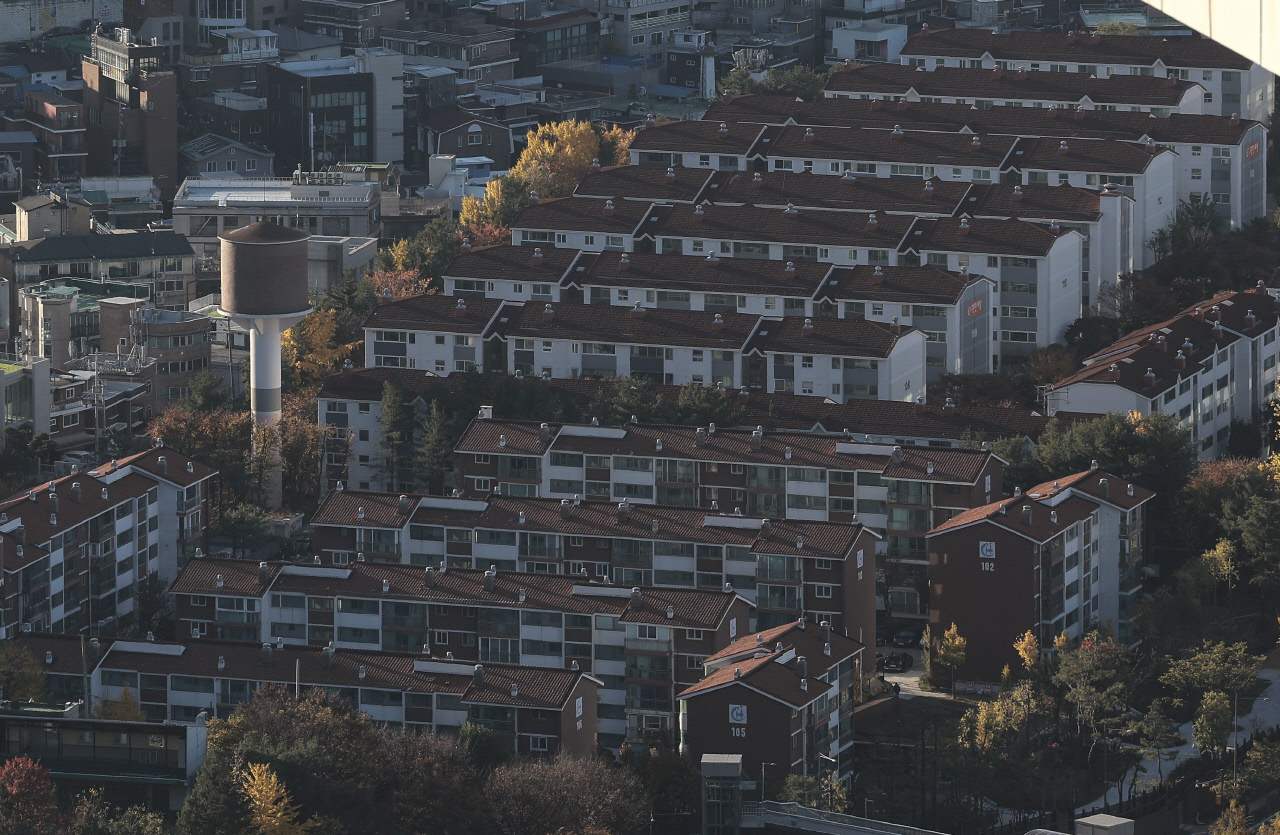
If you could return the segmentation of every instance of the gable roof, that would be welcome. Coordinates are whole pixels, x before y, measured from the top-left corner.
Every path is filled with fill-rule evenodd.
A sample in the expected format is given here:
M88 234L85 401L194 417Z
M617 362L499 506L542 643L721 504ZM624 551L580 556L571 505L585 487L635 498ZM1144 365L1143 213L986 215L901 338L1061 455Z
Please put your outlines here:
M902 56L938 56L980 58L986 54L997 60L1065 61L1095 64L1130 64L1153 66L1158 60L1167 66L1248 70L1252 65L1249 60L1212 40L1199 37L1166 37L1154 35L1078 35L1064 32L1019 31L1002 33L973 28L928 28L908 39L901 51Z
M662 202L690 202L695 199L715 173L711 170L681 167L665 169L659 166L621 165L591 171L584 176L575 190L574 196Z
M500 317L494 331L507 339L526 337L626 344L699 347L715 349L740 350L755 328L760 316L727 312L716 314L686 310L627 308L623 306L563 303L508 305Z
M376 328L422 330L439 330L457 333L483 334L503 305L502 300L479 297L447 296L436 294L427 294L407 297L381 303L371 312L363 325L364 329Z

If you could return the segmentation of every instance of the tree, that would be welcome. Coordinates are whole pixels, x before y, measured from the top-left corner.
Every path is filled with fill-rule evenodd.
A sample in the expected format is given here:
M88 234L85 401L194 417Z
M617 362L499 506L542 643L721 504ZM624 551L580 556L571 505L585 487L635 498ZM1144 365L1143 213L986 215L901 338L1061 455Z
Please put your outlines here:
M306 386L321 382L337 370L340 363L351 355L357 343L339 344L337 340L337 321L334 311L326 309L319 309L314 311L296 325L285 332L282 338L282 360L295 385Z
M457 225L448 217L440 217L429 222L412 238L399 240L390 247L379 252L374 261L376 269L400 272L417 270L423 283L430 287L437 287L444 268L460 252L461 238Z
M1242 495L1224 502L1221 515L1221 524L1226 534L1239 545L1237 553L1251 583L1272 590L1280 585L1280 534L1280 501L1269 487L1257 492L1249 490Z
M1061 345L1054 344L1045 347L1037 348L1031 353L1028 362L1032 376L1038 384L1047 385L1056 383L1075 372L1077 364L1076 359L1068 349Z
M418 484L429 493L442 496L445 488L445 480L450 471L450 462L453 445L438 401L432 400L417 448L416 464Z
M233 751L214 744L209 751L206 760L197 773L194 784L179 814L176 827L176 835L244 835L252 830L247 805L236 780L236 757Z
M1176 758L1176 747L1182 743L1182 738L1179 734L1176 725L1166 716L1164 699L1157 698L1153 700L1147 711L1137 723L1135 729L1138 733L1139 741L1147 755L1156 761L1159 781L1163 784L1163 761Z
M287 393L283 398L281 418L274 427L280 452L283 493L286 505L295 509L312 508L318 499L320 486L320 467L326 430L316 422L316 388Z
M316 827L314 821L300 822L300 807L294 803L285 787L267 764L249 763L241 775L241 790L248 805L251 825L261 835L303 835Z
M98 699L93 714L94 718L106 720L142 722L147 721L131 688L127 684L123 689L119 698L115 700Z
M1234 721L1230 698L1227 694L1220 691L1212 691L1204 695L1193 726L1193 742L1203 755L1220 760L1225 753Z
M636 136L636 130L627 130L616 124L612 124L609 128L598 127L600 138L599 158L602 165L607 166L626 165L630 163L629 149Z
M1245 808L1233 797L1229 802L1227 808L1215 823L1209 828L1210 835L1249 835L1250 830Z
M1261 454L1263 447L1262 432L1256 423L1233 418L1229 427L1229 433L1226 456L1232 458L1243 458L1247 459L1256 458Z
M464 196L459 217L459 223L465 234L470 237L473 246L485 245L477 231L482 228L507 229L529 199L529 184L509 174L492 178L486 185L483 197Z
M594 759L558 758L514 761L495 770L488 781L486 797L494 831L503 835L543 835L561 830L579 832L594 828L618 835L637 835L648 831L651 806L638 777L628 770Z
M967 639L961 636L954 621L940 639L936 654L936 660L950 671L953 699L955 695L956 675L958 669L965 664L966 656Z
M486 773L510 759L511 752L493 730L487 726L467 721L459 730L459 743L468 751L479 770Z
M1219 584L1226 582L1230 594L1231 584L1239 579L1237 550L1235 546L1230 540L1222 539L1211 549L1203 553L1201 557L1202 563L1214 580L1214 610L1217 611L1217 593Z
M927 387L927 400L932 403L943 403L950 397L957 405L983 406L999 406L1019 408L1032 408L1036 398L1035 381L1027 374L957 374L945 373Z
M251 544L260 541L266 536L270 522L270 516L261 506L242 502L224 511L221 517L220 532L232 539L232 554L243 554Z
M1088 732L1092 738L1088 760L1092 763L1094 750L1116 724L1120 701L1129 684L1132 660L1126 647L1116 642L1113 636L1100 630L1094 630L1086 635L1074 647L1064 632L1055 642L1057 669L1052 680L1074 716L1079 733Z
M56 807L52 782L48 770L23 754L0 764L0 828L13 835L49 835L60 830L61 817Z
M761 79L756 79L750 69L743 67L733 69L718 85L719 95L768 94L793 96L806 101L813 101L822 97L828 74L819 72L809 67L798 65L788 69L769 69Z
M148 811L142 806L130 806L122 809L104 802L101 789L94 788L78 796L67 821L67 835L166 835L169 831L162 814Z
M1226 220L1217 210L1213 201L1194 193L1189 200L1180 200L1168 225L1156 231L1147 244L1159 261L1173 255L1181 255L1190 250L1205 249L1224 228Z
M377 291L373 283L351 270L343 272L342 278L331 286L325 296L318 303L317 308L332 311L336 327L335 334L336 341L343 344L358 342L363 336L362 325L378 302Z
M1227 644L1206 639L1199 649L1170 663L1168 670L1160 677L1160 682L1186 698L1194 698L1212 691L1236 694L1253 687L1264 657L1250 654L1245 643Z
M570 196L600 154L600 139L589 122L566 120L538 125L526 135L526 148L510 171L510 176L526 184L531 193L536 192L541 200Z
M379 299L385 298L386 292L390 290L390 298L397 299L426 294L430 291L429 277L425 277L416 269L405 269L401 270L376 270L366 276L366 280L372 285Z
M1121 335L1119 320L1102 315L1086 315L1072 323L1064 333L1064 342L1078 363L1087 357L1114 343Z
M1146 30L1131 22L1117 21L1101 21L1094 28L1099 35L1120 36L1130 36L1143 34Z
M1029 673L1034 673L1040 662L1040 647L1038 639L1032 629L1028 631L1014 643L1014 647L1023 663L1025 670Z
M203 370L191 377L189 381L189 394L183 398L179 402L196 411L208 413L215 411L223 406L228 399L229 394L223 386L221 378L216 374L208 370Z
M3 699L16 702L43 701L46 697L47 677L43 666L38 658L19 641L0 641L0 695Z
M140 638L148 633L161 640L172 640L174 636L173 612L166 585L159 573L152 572L137 582L135 586L134 602L136 630Z
M672 414L667 415L669 422L683 425L706 426L713 424L723 427L735 426L741 423L744 410L738 406L736 393L732 391L719 391L711 387L691 383L681 386Z
M394 379L384 381L380 406L379 423L381 434L379 445L381 454L378 468L384 476L387 490L393 493L411 478L408 464L413 446L414 437L412 409L407 404L402 386Z

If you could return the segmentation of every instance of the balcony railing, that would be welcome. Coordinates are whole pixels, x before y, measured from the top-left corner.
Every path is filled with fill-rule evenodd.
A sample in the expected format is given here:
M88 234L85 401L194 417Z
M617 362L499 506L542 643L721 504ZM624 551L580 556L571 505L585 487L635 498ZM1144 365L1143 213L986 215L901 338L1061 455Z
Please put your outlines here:
M631 679L649 681L670 682L672 678L670 669L657 669L645 667L632 666L628 665L625 670L625 677Z
M669 711L673 708L671 699L666 697L660 698L644 698L628 696L626 699L626 709L633 710L662 711Z
M665 640L627 637L624 641L624 650L635 651L650 653L666 653L670 648L670 642Z
M757 564L756 577L758 581L776 581L792 583L798 583L801 578L801 573L800 569L795 569L765 566Z

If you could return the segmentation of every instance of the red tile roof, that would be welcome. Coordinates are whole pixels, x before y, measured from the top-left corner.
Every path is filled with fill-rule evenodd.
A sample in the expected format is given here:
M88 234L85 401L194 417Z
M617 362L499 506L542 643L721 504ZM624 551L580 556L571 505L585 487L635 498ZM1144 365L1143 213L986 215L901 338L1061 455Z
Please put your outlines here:
M655 152L745 154L755 143L760 131L759 126L730 123L723 125L714 122L678 120L646 125L636 135L630 146L633 152Z
M130 466L156 477L185 488L217 474L216 469L193 459L172 448L160 446L101 466L90 472L95 475L104 476L119 468ZM166 459L163 476L159 460L162 456Z
M454 383L447 377L440 377L426 369L406 369L383 367L346 369L327 378L317 396L321 398L363 401L377 401L381 399L385 382L392 381L398 383L407 394L422 396L426 399L442 395L453 390Z
M579 287L650 287L669 290L735 294L747 291L797 297L809 297L832 269L831 264L802 261L787 263L779 261L738 258L720 258L713 262L702 256L688 256L668 254L605 252L580 271L571 271L564 280Z
M759 316L729 312L718 314L695 311L656 309L634 311L623 306L571 304L563 303L547 305L531 303L522 306L508 305L496 327L496 332L507 338L569 339L579 341L625 344L700 347L711 349L739 350L756 327Z
M1008 156L1016 140L1006 136L983 136L904 130L900 132L861 128L788 126L780 128L768 128L754 151L760 156L802 157L816 159L836 159L937 166L971 166L999 168Z
M1016 169L1039 169L1057 171L1138 174L1146 172L1155 157L1169 152L1153 146L1151 150L1131 143L1108 139L1063 139L1044 137L1020 140L1008 161Z
M997 60L1064 61L1094 64L1130 64L1150 66L1161 60L1166 66L1248 70L1252 62L1214 41L1199 37L1164 37L1156 35L1076 35L1063 32L1017 31L1002 34L983 29L957 28L932 28L912 36L901 50L902 56L938 56L980 58L987 54Z
M261 583L261 570L258 562L244 559L192 558L185 563L170 587L170 593L202 595L221 593L227 595L260 597L270 586L281 566L278 562L268 563L266 584Z
M909 249L918 253L927 251L989 253L1028 257L1046 257L1061 236L1069 231L1065 228L1054 230L1048 226L1011 219L1004 220L981 218L963 219L959 218L921 219L917 220L903 241L903 250Z
M1096 500L1109 503L1128 510L1156 496L1154 492L1129 481L1100 470L1092 469L1042 483L1027 490L1025 495L1031 499L1047 498L1069 489L1079 491ZM1106 482L1106 495L1103 496L1102 481Z
M769 172L717 172L703 196L717 204L745 204L781 208L790 203L798 207L917 214L951 214L970 187L969 183L930 178L927 182L916 178L842 177L806 172L773 171Z
M998 525L1036 542L1046 542L1072 525L1090 516L1097 506L1095 502L1077 497L1068 498L1051 507L1046 503L1025 497L1014 497L965 511L956 516L929 532L930 537L983 521ZM1024 523L1024 509L1030 509L1030 524Z
M1087 100L1096 104L1115 104L1151 107L1178 107L1191 89L1201 87L1194 82L1140 75L1113 75L1103 78L1083 73L1037 71L1011 71L949 67L938 67L928 71L902 64L871 63L858 66L838 69L830 75L825 86L826 92L902 95L914 90L919 96L974 99L1038 100L1075 103Z
M992 217L1085 222L1096 221L1101 218L1101 191L1065 185L1020 185L1002 183L981 185L975 184L958 204L957 213L974 217Z
M976 282L992 280L978 275L956 273L930 266L913 267L907 266L878 266L861 265L850 267L836 267L816 293L815 298L837 300L871 300L926 304L955 304L966 289Z
M575 196L661 202L692 202L701 192L715 172L709 169L676 167L669 170L660 166L624 165L606 168L588 173L581 181L575 191Z
M762 321L747 350L852 357L889 357L901 338L915 330L908 327L897 327L898 333L894 333L895 326L859 318L841 318L821 317L813 319L801 319L797 317L786 317L779 319L767 319Z
M826 694L828 688L820 682L809 683L807 691L801 685L801 680L794 670L795 662L781 663L781 654L771 651L756 658L747 659L720 669L680 693L678 698L683 700L727 686L742 686L768 695L796 709L802 708Z
M642 232L639 227L652 210L649 204L645 202L624 200L612 201L605 199L581 197L567 197L553 200L542 200L521 210L510 225L513 230L582 231L618 235L630 235Z
M901 215L870 212L843 212L806 209L790 213L783 209L745 206L707 205L701 207L700 215L690 206L675 206L667 217L651 231L656 235L750 242L764 242L821 246L838 246L892 249L898 246L912 219Z
M811 676L821 677L832 667L857 654L865 646L833 630L828 634L831 652L827 654L821 626L812 622L802 622L798 620L739 638L728 646L705 659L707 665L714 666L739 656L752 656L759 650L776 651L779 645L784 651L793 650L797 656L805 657Z
M502 304L502 300L473 297L461 297L430 294L403 298L379 304L365 321L363 327L369 329L394 329L437 330L456 333L482 334Z
M312 519L312 524L338 524L357 527L400 528L405 525L417 506L412 496L402 504L399 494L372 492L338 490L327 493Z
M589 254L566 248L517 246L509 244L477 248L457 256L444 268L442 275L447 278L521 280L536 282L558 283L561 278L580 257L591 258Z

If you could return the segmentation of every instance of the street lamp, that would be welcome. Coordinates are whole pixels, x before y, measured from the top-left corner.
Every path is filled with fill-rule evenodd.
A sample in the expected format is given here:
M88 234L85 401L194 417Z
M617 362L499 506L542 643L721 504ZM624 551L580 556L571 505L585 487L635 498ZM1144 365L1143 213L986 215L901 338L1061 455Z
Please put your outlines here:
M837 760L827 755L819 752L818 756L819 762L819 768L820 790L821 791L822 770L821 766L822 760L831 764L831 773L834 774L837 766ZM833 787L829 784L826 791L828 802L828 807L827 811L832 811L832 791Z
M769 763L761 762L760 801L762 802L766 801L765 786L766 766L777 766L778 764L774 762L767 762Z

